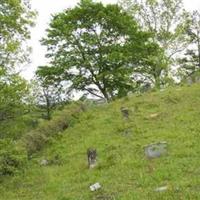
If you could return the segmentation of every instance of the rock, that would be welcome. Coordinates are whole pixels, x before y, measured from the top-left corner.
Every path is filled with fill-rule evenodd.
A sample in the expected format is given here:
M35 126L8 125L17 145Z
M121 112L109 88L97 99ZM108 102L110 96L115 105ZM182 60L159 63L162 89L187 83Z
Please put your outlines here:
M91 148L87 150L88 165L90 169L94 168L96 166L97 160L97 154L96 149L91 149Z
M160 117L160 113L153 113L149 115L149 119L153 119L158 117L159 115Z
M167 190L168 188L168 186L161 186L163 187L159 187L154 190L156 192L163 192Z
M90 189L92 192L100 189L101 187L101 186L98 182L90 186Z
M45 166L49 164L48 160L44 159L40 161L40 165L43 166Z
M145 153L145 154L147 157L148 158L156 158L166 154L167 152L167 142L158 142L160 143L151 144L144 147Z
M124 107L121 107L120 109L122 114L125 119L128 119L129 117L129 109Z

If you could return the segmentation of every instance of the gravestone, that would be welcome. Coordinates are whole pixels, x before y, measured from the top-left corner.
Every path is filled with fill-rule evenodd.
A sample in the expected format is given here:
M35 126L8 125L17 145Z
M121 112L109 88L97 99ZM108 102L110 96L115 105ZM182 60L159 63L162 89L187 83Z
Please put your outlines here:
M49 161L45 159L44 159L40 161L40 165L43 166L45 166L49 164Z
M154 190L156 192L163 192L167 190L169 188L166 186L161 186L163 187L159 187Z
M129 117L129 109L124 107L121 107L120 109L122 114L125 119L128 119Z
M88 166L90 169L95 167L96 166L97 158L97 154L96 149L91 149L91 148L87 150L88 165Z
M101 186L98 182L90 186L90 190L93 191L99 190L101 187Z
M141 92L147 92L151 90L151 84L149 83L145 83L147 84L143 85L142 89L141 87Z
M161 156L166 154L167 152L167 142L158 142L160 143L151 144L144 147L145 151L145 153L146 157L151 159L152 158L157 158Z
M62 129L63 131L67 129L69 125L65 122L65 123L62 124Z

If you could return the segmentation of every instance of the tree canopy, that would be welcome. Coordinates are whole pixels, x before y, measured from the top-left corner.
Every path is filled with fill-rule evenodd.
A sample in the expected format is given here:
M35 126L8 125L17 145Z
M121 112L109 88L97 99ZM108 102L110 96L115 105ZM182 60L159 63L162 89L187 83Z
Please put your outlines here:
M141 73L143 68L151 66L154 62L151 58L159 54L161 51L157 44L152 41L152 36L149 32L141 31L136 22L130 15L125 12L117 5L107 5L105 6L101 3L95 3L91 1L82 1L75 8L66 10L54 16L47 31L47 37L42 40L42 44L46 46L48 51L47 56L50 60L50 65L45 67L40 67L37 73L44 77L60 81L65 81L70 84L71 90L82 91L86 92L95 96L109 100L118 97L126 95L130 91L134 91L137 85L133 75Z

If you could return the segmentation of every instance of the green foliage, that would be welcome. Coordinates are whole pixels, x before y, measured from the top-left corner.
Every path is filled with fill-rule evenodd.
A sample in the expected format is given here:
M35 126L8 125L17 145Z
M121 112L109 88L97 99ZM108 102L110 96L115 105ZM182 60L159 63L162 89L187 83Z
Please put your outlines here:
M36 129L31 131L24 136L22 140L25 145L28 155L31 156L32 154L37 152L44 148L45 145L49 143L52 139L54 137L60 134L62 134L63 131L69 127L73 126L73 119L77 120L77 119L81 112L83 112L85 108L83 104L73 104L69 105L63 110L58 112L57 116L56 117L54 113L54 117L52 120L41 123Z
M13 119L6 120L0 123L1 132L0 137L1 139L5 138L9 139L18 140L25 134L31 130L37 127L39 122L39 115L34 115L31 113L26 114L21 116L18 116Z
M184 78L194 76L194 74L198 75L197 74L200 68L200 30L199 32L200 26L200 14L198 11L194 11L196 12L193 12L190 20L190 25L187 31L187 33L190 39L190 43L191 43L189 47L185 53L179 60L179 64L180 66L179 71L181 75Z
M91 1L82 1L79 5L72 9L67 10L54 16L47 31L47 37L43 39L42 45L47 46L48 52L47 57L51 59L51 66L40 67L37 73L39 76L44 77L49 80L54 80L60 82L64 81L70 85L70 90L82 91L100 98L111 100L117 97L125 96L130 91L134 91L137 85L132 77L135 71L141 68L148 67L152 64L149 60L149 56L155 56L162 52L155 43L151 41L152 35L146 32L140 30L135 20L125 12L117 5L109 5L105 6L101 3L95 3Z
M85 105L79 103L75 103L67 106L64 110L55 112L53 120L49 121L43 121L38 125L34 125L38 127L36 127L31 123L31 115L24 116L16 119L11 123L6 121L5 126L7 125L12 126L8 128L1 126L2 135L0 141L0 177L6 175L15 175L27 166L27 156L31 157L33 154L38 152L44 148L47 144L51 143L52 139L56 136L58 136L62 134L64 130L68 128L73 126L78 120L79 114L86 109ZM61 164L62 160L56 153L55 156L50 158L49 161L52 164ZM32 120L34 120L33 115Z
M18 172L22 171L27 161L27 157L25 149L22 148L21 145L18 145L13 141L5 139L0 139L0 176L5 175L13 175L17 173Z
M27 105L28 103L27 99L28 95L28 85L26 81L18 75L17 71L17 67L21 64L26 62L28 57L27 56L28 51L25 47L25 41L30 38L29 27L33 25L33 21L35 14L30 8L29 1L27 0L2 0L0 3L0 125L1 129L0 138L5 137L12 137L13 135L8 136L10 132L6 130L5 125L11 125L13 120L23 115L27 112L28 107ZM18 134L19 133L14 133L14 139Z
M25 61L27 57L27 51L26 49L22 49L22 44L26 39L30 38L29 27L33 25L33 19L35 15L35 14L30 8L29 1L25 0L1 0L0 5L0 69L2 68L6 69L11 68L16 64L17 64L21 63Z
M199 71L200 67L199 69L199 60L198 55L197 55L195 50L193 49L188 49L184 55L184 57L180 58L178 61L180 66L179 69L178 76L180 76L183 81L184 79L192 76Z
M37 75L31 82L31 87L30 87L32 99L32 103L34 106L39 108L43 115L43 118L50 120L51 118L52 113L55 109L62 108L68 101L69 103L69 98L67 94L67 89L61 84L59 84L53 80L47 80L45 79L41 76Z
M147 0L143 1L137 0L119 0L120 5L129 13L135 18L137 19L142 29L152 32L154 36L153 40L159 43L159 45L163 48L164 52L164 56L161 54L157 56L153 66L150 73L151 78L156 86L160 87L164 85L170 81L170 71L172 70L172 66L176 65L177 58L182 56L181 55L190 44L190 40L188 36L187 31L191 24L190 17L190 13L185 10L182 0ZM148 78L148 72L147 75Z
M0 123L6 120L15 118L17 116L24 114L26 97L27 97L28 93L28 86L25 80L21 78L17 75L13 75L6 78L7 79L0 80Z

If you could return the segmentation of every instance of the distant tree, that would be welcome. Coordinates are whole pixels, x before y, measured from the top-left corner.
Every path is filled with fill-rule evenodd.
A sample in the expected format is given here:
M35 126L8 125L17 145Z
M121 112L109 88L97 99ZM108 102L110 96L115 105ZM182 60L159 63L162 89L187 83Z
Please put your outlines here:
M186 51L184 55L180 60L179 58L180 70L182 76L186 77L191 76L198 71L200 71L200 14L198 11L194 11L192 15L190 26L187 31L188 35L190 39L190 45Z
M69 82L71 90L82 91L97 97L111 100L117 97L125 96L128 92L136 90L136 83L133 78L134 70L150 66L149 58L158 55L161 51L156 43L153 42L151 34L140 30L135 20L125 12L121 10L119 6L115 5L109 5L105 6L101 3L94 3L89 0L82 0L80 4L74 8L65 11L54 16L47 31L47 37L42 40L42 44L47 46L48 52L47 57L50 58L50 66L43 68L43 76L52 79Z
M187 34L187 30L190 24L190 15L184 8L182 0L119 0L119 3L124 9L126 11L134 17L132 18L136 18L142 28L153 33L154 37L153 36L154 41L159 43L159 45L163 48L165 52L165 56L160 56L156 65L151 69L155 77L158 81L156 84L160 85L159 84L161 78L161 84L165 79L169 80L169 74L170 66L176 64L176 59L181 53L185 51L189 44L189 39ZM156 70L156 74L154 73Z
M32 80L31 85L33 103L32 104L40 108L41 111L45 110L45 116L43 116L45 119L50 120L51 118L52 111L56 108L63 105L68 100L66 97L66 91L64 91L64 86L55 82L51 80L51 81L46 80L43 78L38 76L39 73L40 75L40 69L39 71L38 69L36 78Z

